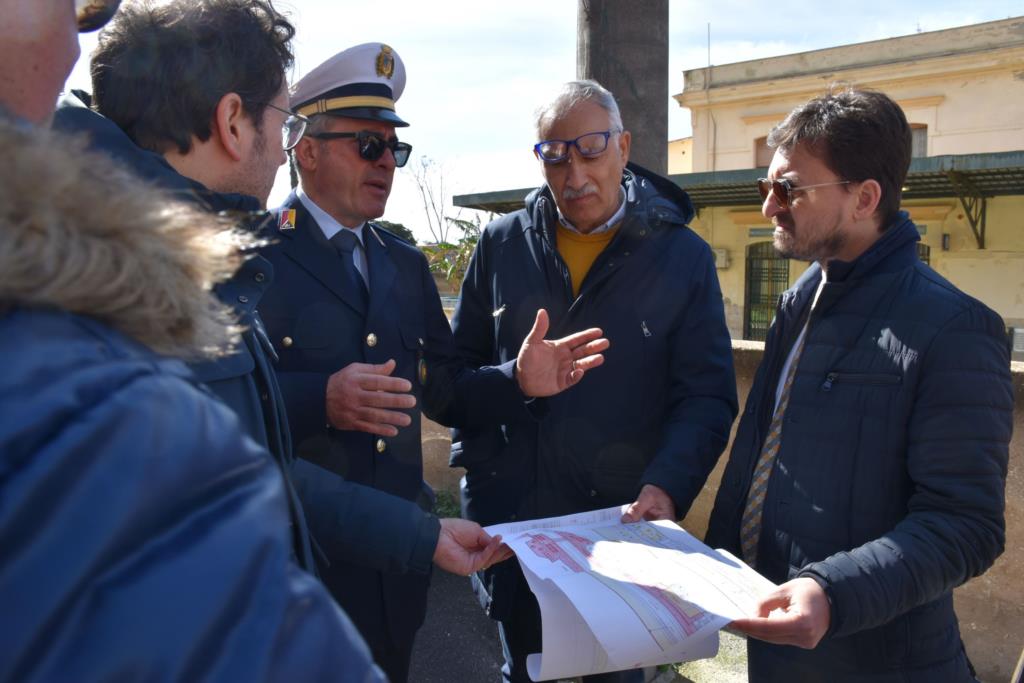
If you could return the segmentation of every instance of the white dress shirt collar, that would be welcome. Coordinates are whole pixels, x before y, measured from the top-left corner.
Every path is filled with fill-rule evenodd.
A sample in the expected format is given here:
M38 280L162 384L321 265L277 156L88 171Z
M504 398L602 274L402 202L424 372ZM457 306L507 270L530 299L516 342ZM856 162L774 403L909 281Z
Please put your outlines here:
M348 229L353 231L359 240L360 245L364 245L363 234L363 230L365 222L355 227L345 226L317 205L301 188L297 188L297 195L299 200L316 221L323 233L326 239L329 240L342 229Z
M607 231L613 228L623 219L626 208L626 194L625 189L620 186L620 206L607 222L585 234L594 235L599 234ZM558 221L567 229L578 234L583 234L564 217L560 211L558 211Z

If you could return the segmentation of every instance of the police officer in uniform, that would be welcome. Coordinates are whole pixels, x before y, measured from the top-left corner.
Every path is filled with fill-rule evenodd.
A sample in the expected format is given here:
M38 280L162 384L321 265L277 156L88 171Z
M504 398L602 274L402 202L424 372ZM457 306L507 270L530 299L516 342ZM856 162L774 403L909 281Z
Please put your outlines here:
M316 468L342 475L345 479L429 506L433 495L422 479L420 410L443 424L500 423L535 408L527 399L554 394L579 381L584 372L600 364L606 343L595 328L554 341L543 340L548 320L542 311L518 358L498 367L468 371L456 354L450 329L424 255L414 246L368 221L383 215L396 168L407 162L412 146L398 140L395 129L409 125L394 112L406 80L401 58L387 44L367 43L340 52L296 83L291 100L292 111L310 119L305 136L292 153L302 183L279 210L270 245L262 253L273 263L277 278L259 306L270 335L279 350L278 377L285 397L296 454L308 464L295 483L313 525L334 510L355 525L365 513L349 496L317 494ZM429 573L399 574L361 566L356 558L331 554L332 537L339 529L313 528L314 537L329 550L319 575L371 645L375 660L394 681L406 681L414 634L424 619Z

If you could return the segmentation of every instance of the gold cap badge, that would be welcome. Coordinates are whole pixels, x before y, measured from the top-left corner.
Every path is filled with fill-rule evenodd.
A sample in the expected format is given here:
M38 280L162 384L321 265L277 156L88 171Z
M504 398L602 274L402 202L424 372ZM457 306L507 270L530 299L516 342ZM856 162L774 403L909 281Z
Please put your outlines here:
M376 75L390 79L394 76L395 62L392 50L388 45L381 45L381 50L376 58Z

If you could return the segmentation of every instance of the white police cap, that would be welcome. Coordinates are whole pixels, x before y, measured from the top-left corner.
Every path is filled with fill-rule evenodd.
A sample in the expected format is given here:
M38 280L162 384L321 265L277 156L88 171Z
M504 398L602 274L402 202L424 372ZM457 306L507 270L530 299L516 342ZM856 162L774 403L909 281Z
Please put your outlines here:
M290 100L291 110L302 115L328 114L353 118L385 121L399 127L410 125L395 114L395 104L404 90L406 79L404 64L396 52L390 47L381 43L366 43L349 48L333 56L307 74L294 85Z

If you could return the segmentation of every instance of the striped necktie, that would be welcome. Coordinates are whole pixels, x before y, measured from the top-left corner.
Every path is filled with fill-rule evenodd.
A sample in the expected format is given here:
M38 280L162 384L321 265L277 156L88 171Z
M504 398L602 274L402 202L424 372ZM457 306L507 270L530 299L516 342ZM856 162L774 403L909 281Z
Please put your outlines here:
M783 387L769 430L756 465L748 492L746 505L741 521L740 541L743 556L748 565L755 567L757 558L757 547L761 532L761 524L765 497L770 477L780 446L784 414L788 405L793 382L807 335L806 331L801 336L784 380Z

